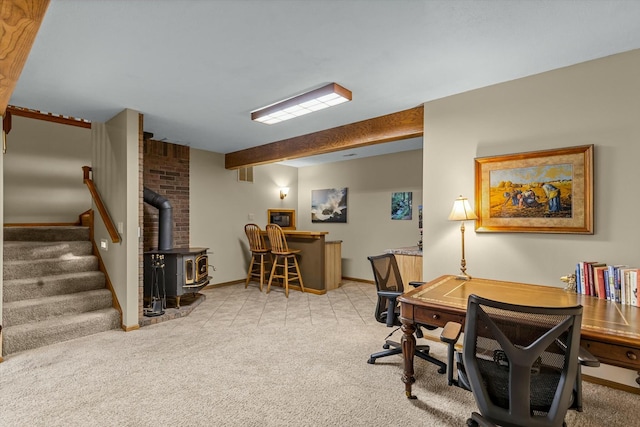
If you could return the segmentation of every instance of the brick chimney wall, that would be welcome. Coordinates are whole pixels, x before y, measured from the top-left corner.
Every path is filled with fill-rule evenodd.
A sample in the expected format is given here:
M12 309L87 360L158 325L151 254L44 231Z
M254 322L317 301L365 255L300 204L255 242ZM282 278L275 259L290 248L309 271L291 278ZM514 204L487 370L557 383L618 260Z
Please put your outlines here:
M149 139L144 141L143 156L143 174L144 186L168 199L171 204L173 213L173 248L186 248L190 247L189 228L189 199L190 195L189 178L189 147ZM158 247L158 222L159 216L158 209L144 202L144 252Z

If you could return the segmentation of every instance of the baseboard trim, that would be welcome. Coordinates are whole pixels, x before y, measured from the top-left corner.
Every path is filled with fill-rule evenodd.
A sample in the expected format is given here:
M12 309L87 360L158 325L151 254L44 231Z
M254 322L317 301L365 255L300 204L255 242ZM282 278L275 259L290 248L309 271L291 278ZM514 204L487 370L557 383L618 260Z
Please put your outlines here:
M368 280L359 278L355 278L343 276L342 279L343 283L345 281L351 281L365 283L371 284L375 284L375 282L371 280Z
M210 289L228 286L234 285L239 283L243 283L246 279L241 279L237 280L214 284L210 284L204 287L203 289Z
M140 325L138 324L134 324L136 325L129 326L121 325L121 327L125 332L129 332L140 329Z
M582 377L583 380L588 382L605 386L615 389L628 392L634 394L640 395L640 388L638 388L624 384L622 384L601 378L583 374Z

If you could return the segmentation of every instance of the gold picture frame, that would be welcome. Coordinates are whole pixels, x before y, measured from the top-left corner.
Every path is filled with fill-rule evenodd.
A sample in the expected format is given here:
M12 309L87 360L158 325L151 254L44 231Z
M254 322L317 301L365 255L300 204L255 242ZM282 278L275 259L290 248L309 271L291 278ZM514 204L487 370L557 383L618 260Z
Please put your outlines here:
M280 225L283 230L296 230L296 217L295 210L281 209L268 209L268 223Z
M478 219L475 228L477 232L565 233L593 234L593 159L594 145L585 145L557 149L478 158L475 159L475 200Z

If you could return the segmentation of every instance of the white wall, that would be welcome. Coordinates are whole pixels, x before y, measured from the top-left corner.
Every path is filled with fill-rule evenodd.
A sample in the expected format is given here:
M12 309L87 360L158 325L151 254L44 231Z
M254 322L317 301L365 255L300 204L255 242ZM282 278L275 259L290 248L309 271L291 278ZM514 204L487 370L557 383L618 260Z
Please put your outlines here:
M419 240L418 221L418 207L422 199L422 161L421 150L413 150L390 155L378 156L299 168L298 175L298 228L306 230L328 231L327 240L342 240L342 275L346 277L368 280L374 280L367 256L380 254L386 249L402 247L415 246ZM348 223L311 223L311 191L315 190L348 187ZM391 196L393 192L413 192L412 220L391 220Z
M91 156L90 129L46 121L26 118L13 115L12 120L12 129L7 138L8 149L5 156L7 161L4 170L5 186L4 208L5 214L4 223L74 223L78 221L79 214L91 208L90 194L83 182L82 166L91 165Z
M238 182L237 171L224 169L224 155L191 148L190 153L190 246L195 247L209 247L209 264L215 266L216 271L212 272L212 284L225 283L245 278L250 258L244 225L250 222L254 222L264 229L267 223L267 209L297 209L297 190L298 170L292 167L273 164L254 167L254 183ZM290 187L289 195L282 201L279 196L279 187ZM253 214L253 221L248 217Z
M454 200L460 193L474 200L474 158L489 156L591 144L595 145L594 187L595 199L595 231L594 235L519 233L475 233L473 222L468 222L465 237L467 272L473 276L562 287L561 276L572 273L577 262L583 260L640 266L640 254L638 243L640 224L631 214L640 208L640 198L635 197L635 187L640 181L640 122L639 118L640 106L640 49L426 103L423 154L424 221L425 241L423 265L425 279L429 280L444 274L457 274L460 264L460 237L459 224L446 220Z

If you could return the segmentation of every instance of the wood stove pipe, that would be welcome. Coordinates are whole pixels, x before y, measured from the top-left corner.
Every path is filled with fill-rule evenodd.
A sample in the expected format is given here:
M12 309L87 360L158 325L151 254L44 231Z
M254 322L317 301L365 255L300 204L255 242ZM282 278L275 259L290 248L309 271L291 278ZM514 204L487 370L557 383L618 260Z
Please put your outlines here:
M159 212L158 237L158 250L168 250L172 249L173 240L172 233L173 224L172 213L172 207L169 201L164 197L145 187L144 186L143 197L145 202L157 208Z

